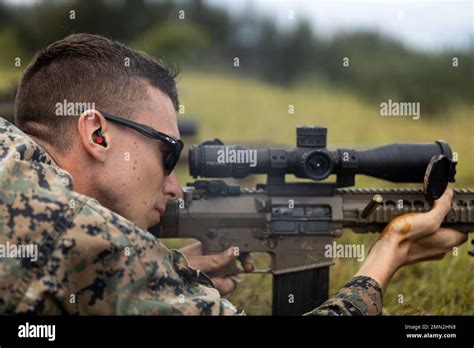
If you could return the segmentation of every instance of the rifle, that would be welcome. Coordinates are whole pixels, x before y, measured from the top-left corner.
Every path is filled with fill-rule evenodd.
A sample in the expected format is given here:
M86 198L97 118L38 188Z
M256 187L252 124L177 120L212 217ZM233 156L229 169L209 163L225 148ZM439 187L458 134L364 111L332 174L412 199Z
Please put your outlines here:
M273 296L272 311L274 315L302 314L313 309L328 298L329 266L333 264L332 257L325 254L325 248L341 235L344 227L361 233L382 231L388 222L402 214L427 211L441 195L449 182L454 182L456 162L448 144L442 141L431 143L398 143L365 150L344 149L326 150L327 129L323 127L297 127L297 147L293 149L270 148L266 149L252 149L239 145L226 146L217 139L192 146L189 152L190 173L194 177L223 178L242 178L252 174L267 174L267 184L257 184L254 190L220 180L198 180L183 187L183 198L168 205L160 224L149 230L159 238L195 238L202 242L205 254L219 253L231 246L236 246L241 257L251 252L265 252L271 255L271 268L257 271L271 273L273 277ZM442 225L464 232L474 231L474 189L455 189L451 210ZM424 182L424 189L362 189L344 188L354 185L357 173L395 182ZM333 174L337 177L335 182L285 182L285 174L321 181ZM238 266L234 265L219 275L226 275L238 273Z

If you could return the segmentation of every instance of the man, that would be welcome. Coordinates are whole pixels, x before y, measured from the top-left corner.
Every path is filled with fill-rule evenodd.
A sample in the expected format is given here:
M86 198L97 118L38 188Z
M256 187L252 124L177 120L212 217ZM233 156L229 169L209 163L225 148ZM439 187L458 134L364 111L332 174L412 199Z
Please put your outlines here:
M0 199L0 243L19 247L23 245L38 246L36 259L8 257L0 260L0 313L75 314L240 314L244 313L221 296L233 290L234 282L229 278L210 278L205 274L218 270L236 260L232 248L218 255L203 256L199 243L179 251L170 250L145 230L159 222L167 203L181 196L180 186L173 171L182 147L176 122L176 110L179 104L173 75L151 57L103 37L87 34L74 34L54 43L38 54L23 75L16 98L15 126L2 119L0 123L0 173L2 180ZM374 245L359 272L335 296L309 314L381 314L382 294L395 271L405 264L441 257L453 247L465 241L466 237L460 232L440 228L441 221L449 210L452 193L449 189L429 213L400 217L392 222ZM253 266L251 261L244 263L245 271L251 271Z

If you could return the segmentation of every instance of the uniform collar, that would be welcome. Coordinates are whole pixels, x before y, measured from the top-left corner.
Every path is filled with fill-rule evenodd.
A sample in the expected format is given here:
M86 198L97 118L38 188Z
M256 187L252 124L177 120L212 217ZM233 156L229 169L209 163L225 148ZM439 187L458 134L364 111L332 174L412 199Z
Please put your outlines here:
M44 148L31 138L32 137L25 133L13 124L5 119L0 117L0 162L7 160L7 158L11 156L16 161L34 162L43 164L48 166L50 170L53 170L57 175L61 177L62 182L70 189L72 189L72 177L68 172L60 168L57 164Z

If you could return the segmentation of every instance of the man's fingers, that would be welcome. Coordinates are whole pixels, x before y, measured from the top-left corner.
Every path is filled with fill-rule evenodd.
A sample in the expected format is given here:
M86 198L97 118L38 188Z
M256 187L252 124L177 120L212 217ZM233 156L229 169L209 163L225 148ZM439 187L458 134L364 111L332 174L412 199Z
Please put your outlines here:
M435 201L433 208L428 212L422 215L433 222L434 226L433 227L436 231L440 226L445 217L451 209L451 204L453 196L453 189L447 188L443 194L439 199Z
M231 247L226 250L222 252L217 254L207 255L188 255L188 260L191 266L202 271L206 273L210 273L219 271L223 269L235 261L237 257L233 247Z
M447 252L451 251L453 247L457 246L463 243L467 240L467 235L463 233L451 229L441 228L434 233L425 237L423 237L417 240L411 245L409 253L408 262L409 263L417 262L430 259L436 259Z
M415 240L419 238L423 238L436 232L440 228L441 224L451 208L451 204L453 193L452 189L447 188L442 197L435 201L433 208L429 211L425 213L406 214L394 219L390 227L399 233L404 234L411 240Z
M420 259L410 259L410 257L408 261L406 264L408 265L421 262L428 261L439 260L443 259L446 255L446 253L440 253L442 254L437 254L432 256L428 256Z
M192 255L202 255L203 253L202 243L200 242L195 242L195 243L188 245L180 249L181 252L187 256Z
M212 277L212 282L219 292L223 296L231 292L235 289L236 285L236 283L229 277L222 278L220 277Z
M244 272L248 273L253 271L254 269L254 260L250 253L246 253L245 257L242 258L241 261L242 266L244 270Z

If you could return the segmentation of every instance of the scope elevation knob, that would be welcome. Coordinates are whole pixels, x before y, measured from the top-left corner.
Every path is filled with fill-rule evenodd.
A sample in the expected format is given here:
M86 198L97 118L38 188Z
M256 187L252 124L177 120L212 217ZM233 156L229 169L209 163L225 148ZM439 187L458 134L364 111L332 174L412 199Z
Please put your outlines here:
M327 127L311 126L298 126L296 131L297 141L297 147L316 148L325 148L327 143Z

